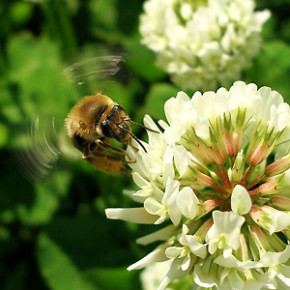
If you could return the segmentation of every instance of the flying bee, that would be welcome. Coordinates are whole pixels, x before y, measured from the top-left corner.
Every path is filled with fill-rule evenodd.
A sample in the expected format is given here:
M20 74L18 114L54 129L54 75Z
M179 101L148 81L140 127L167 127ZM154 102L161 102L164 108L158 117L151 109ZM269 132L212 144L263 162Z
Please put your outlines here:
M124 165L134 161L129 158L125 159L127 146L130 146L137 151L138 149L132 143L133 138L141 147L146 152L145 148L138 138L132 133L130 124L135 124L153 132L158 132L146 127L131 120L123 108L106 95L100 93L98 94L84 97L73 107L65 121L68 133L73 145L83 154L82 158L89 162L97 170L112 174L129 173ZM110 144L112 138L123 144L123 148L114 147Z
M97 170L113 174L128 173L126 167L126 163L131 163L136 161L130 159L126 152L127 146L131 146L137 150L132 144L132 139L136 140L142 148L146 151L139 139L132 133L130 125L136 124L146 129L151 130L141 125L136 123L131 120L123 108L106 95L102 94L94 94L101 89L109 90L115 87L116 81L112 79L117 75L124 60L124 56L115 54L99 56L103 54L99 52L96 58L95 56L98 50L94 47L89 47L88 53L83 53L73 63L69 62L63 72L64 75L68 81L79 86L89 96L81 98L71 110L65 121L65 125L69 136L75 148L82 152L83 158L93 166ZM27 131L27 137L30 148L20 153L20 161L28 174L29 179L40 180L49 172L58 159L60 155L68 155L70 151L66 145L66 140L62 130L56 130L54 119L53 117L53 122L43 122L37 117L35 121ZM123 148L117 148L112 145L112 139L115 139L122 144ZM62 127L63 121L56 119L57 127Z

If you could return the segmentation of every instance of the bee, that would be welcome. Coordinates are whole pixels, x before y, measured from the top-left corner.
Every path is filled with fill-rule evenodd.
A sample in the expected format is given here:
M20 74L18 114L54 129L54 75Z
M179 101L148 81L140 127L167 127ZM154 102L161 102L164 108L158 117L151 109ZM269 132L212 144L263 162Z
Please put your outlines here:
M94 94L102 87L114 84L113 79L119 71L124 60L122 55L113 55L95 56L97 50L93 47L88 50L93 52L93 58L84 54L84 59L80 58L75 62L67 66L64 71L64 75L68 81L81 87L89 95L81 98L71 110L64 122L69 137L74 147L82 152L82 158L88 162L97 170L107 173L114 174L129 173L125 164L136 162L130 158L126 152L126 148L130 146L137 151L138 149L133 146L132 140L135 139L140 146L146 152L145 148L137 137L132 132L130 125L135 124L151 131L157 132L146 127L131 120L123 108L106 95L100 93ZM61 154L65 154L62 137L63 137L62 130L56 130L54 117L52 122L41 121L38 116L27 131L27 137L30 148L19 153L19 158L24 170L22 171L28 176L28 180L41 180L51 170ZM122 144L122 148L112 146L112 139L115 139ZM55 122L62 127L63 121Z
M132 138L136 141L146 153L145 148L138 138L132 133L130 124L135 124L153 132L159 133L131 120L124 109L110 98L104 94L98 93L99 94L84 97L72 108L65 121L69 138L70 138L75 148L82 152L82 158L87 161L97 170L111 174L129 173L125 166L126 163L134 162L127 155L126 150L127 146L131 146L135 151L139 151L132 143ZM123 145L122 149L111 145L111 139L115 139Z

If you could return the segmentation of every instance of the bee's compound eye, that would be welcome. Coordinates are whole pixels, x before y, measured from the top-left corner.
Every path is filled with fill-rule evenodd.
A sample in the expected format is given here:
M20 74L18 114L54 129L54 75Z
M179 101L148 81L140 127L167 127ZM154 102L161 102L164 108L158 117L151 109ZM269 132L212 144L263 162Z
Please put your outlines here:
M118 111L122 110L123 111L124 110L121 106L117 104L117 105L114 106L112 110L114 111Z
M113 133L108 124L106 120L101 123L102 127L102 133L105 135L103 136L109 137L107 138L113 137Z

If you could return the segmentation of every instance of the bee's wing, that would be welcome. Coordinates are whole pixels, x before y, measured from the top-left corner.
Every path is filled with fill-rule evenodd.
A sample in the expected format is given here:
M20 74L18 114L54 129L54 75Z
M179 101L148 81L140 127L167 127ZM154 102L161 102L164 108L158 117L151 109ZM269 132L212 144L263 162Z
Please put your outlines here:
M116 76L121 68L123 62L125 58L121 53L113 54L108 54L104 55L104 52L100 52L96 49L89 49L84 53L80 53L79 57L68 64L64 71L65 76L69 81L77 84L83 87L86 92L91 93L96 93L100 91L100 90L104 90L108 82L112 81L112 77Z
M55 121L56 120L52 119L48 122L41 123L39 117L36 117L34 122L29 125L28 124L29 128L27 128L26 144L24 144L24 149L18 152L18 156L20 160L20 164L22 165L22 173L31 181L36 181L42 179L49 172L53 165L58 159L61 153L59 148L57 132L56 133Z
M123 56L113 55L91 58L81 61L76 62L72 64L65 68L64 72L69 81L74 82L81 85L87 81L102 79L117 74L120 69L120 64L123 60Z

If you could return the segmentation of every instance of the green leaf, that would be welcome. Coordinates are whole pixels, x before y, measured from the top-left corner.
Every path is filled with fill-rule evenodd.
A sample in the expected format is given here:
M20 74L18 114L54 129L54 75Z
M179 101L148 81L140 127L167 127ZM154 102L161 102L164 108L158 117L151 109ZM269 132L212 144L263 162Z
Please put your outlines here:
M98 1L90 1L89 5L90 15L92 16L90 20L90 29L91 33L99 38L105 39L108 43L113 43L117 41L122 37L118 29L118 13L116 7L116 0L100 0Z
M11 168L10 164L6 166L7 172L3 173L0 183L1 190L0 201L0 219L4 222L10 222L18 220L27 225L40 225L48 223L57 209L58 209L61 196L66 195L68 190L68 184L72 175L68 172L56 172L52 173L43 180L41 180L36 183L32 184L32 180L26 181L22 175L17 172L25 169L19 168L20 164L18 164L16 159ZM11 191L11 185L13 185L13 189Z
M63 249L65 249L66 253L70 256L76 265L81 269L89 269L99 267L127 266L134 261L133 255L128 247L129 240L127 231L123 222L107 220L103 215L103 218L87 215L75 215L71 217L70 216L58 217L51 222L47 228L47 234Z
M156 119L160 119L165 120L164 107L165 102L171 97L175 97L178 91L179 90L175 87L169 84L165 83L157 83L153 85L152 85L146 97L145 109L144 107L143 112L147 114Z
M272 41L264 44L264 48L260 53L250 69L245 72L245 77L248 82L253 82L259 86L268 86L277 91L283 96L286 101L290 102L289 84L290 68L290 46L285 43L281 41Z
M128 244L130 238L123 222L113 221L109 221L104 218L98 218L92 215L75 215L71 217L67 216L55 218L41 235L38 242L37 254L40 270L48 285L53 289L90 289L91 284L96 289L106 290L105 285L118 285L118 287L107 289L132 289L127 287L128 283L137 276L133 274L126 274L125 268L132 263L137 258L133 256ZM84 288L79 287L81 283L84 283ZM119 267L115 272L112 267ZM109 272L104 269L109 268ZM109 273L113 274L110 277Z
M90 29L93 34L99 38L101 38L112 44L122 42L123 38L127 38L129 34L136 32L138 26L139 20L139 16L142 9L142 1L131 0L127 0L125 5L121 2L117 0L100 0L96 1L90 1L89 5L89 9L91 14L90 25Z
M112 29L116 27L117 23L117 17L118 17L116 9L116 0L101 0L97 1L90 1L89 8L90 6L91 11L94 16L94 20L93 24L100 27L100 26L107 29ZM103 12L106 11L106 13Z
M154 53L144 46L141 42L140 36L136 35L134 38L128 39L124 41L124 45L128 53L128 59L126 64L132 71L145 80L151 82L159 80L165 78L166 73L155 65L155 58Z
M5 223L8 223L17 220L19 217L19 212L21 209L30 207L33 201L34 191L32 185L26 182L20 174L19 175L15 166L11 165L11 157L6 153L6 160L4 156L1 156L2 161L7 171L1 173L0 185L1 189L0 200L0 220Z
M64 119L72 103L76 98L77 93L76 89L68 81L63 74L64 66L60 59L60 55L59 48L56 43L44 37L37 39L26 33L24 33L10 38L7 47L10 70L10 79L17 87L17 91L14 96L18 105L24 110L29 118L35 118L35 115L50 116L54 116L58 118Z
M19 2L21 3L15 3L12 5L11 5L9 13L10 19L15 23L19 25L24 23L25 22L31 17L33 6L31 3Z
M139 273L136 271L129 271L125 268L97 268L95 269L91 269L84 272L84 276L90 280L94 282L95 285L98 285L99 289L106 290L124 289L129 290L137 290L141 289L139 281Z
M33 201L29 207L25 207L21 205L18 207L19 215L20 219L26 224L35 225L39 225L48 223L51 219L56 210L58 209L61 197L66 195L68 191L68 186L71 180L71 173L63 171L55 170L55 172L50 172L50 174L46 177L35 184L35 193Z
M74 264L71 259L60 246L47 235L44 233L39 236L38 242L37 253L38 262L40 267L41 273L52 290L80 290L78 289L87 290L96 290L99 289L95 287L85 279L82 276L78 268Z
M7 84L2 81L0 81L0 115L5 122L10 125L13 125L21 123L25 117L21 111L21 109L17 104L17 91L14 91L14 88L12 87L9 88Z
M9 134L7 126L6 126L2 123L0 123L0 148L4 146L5 146L8 141L8 138Z

